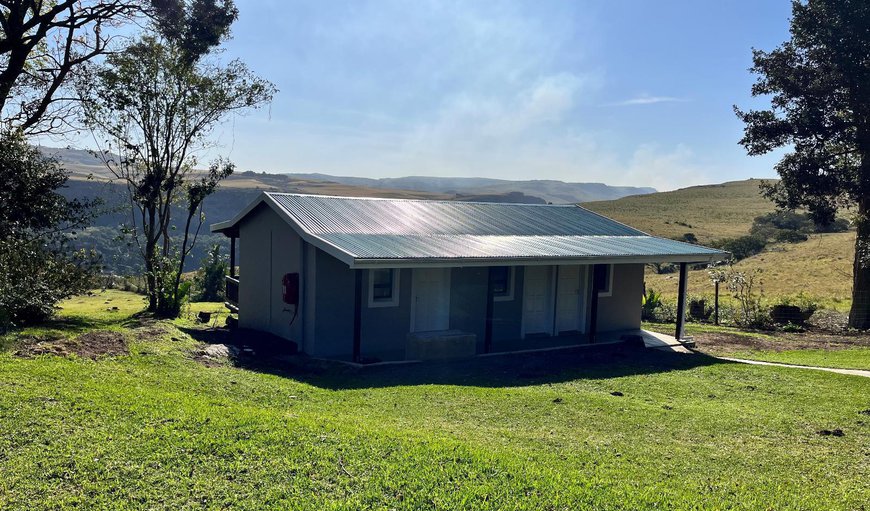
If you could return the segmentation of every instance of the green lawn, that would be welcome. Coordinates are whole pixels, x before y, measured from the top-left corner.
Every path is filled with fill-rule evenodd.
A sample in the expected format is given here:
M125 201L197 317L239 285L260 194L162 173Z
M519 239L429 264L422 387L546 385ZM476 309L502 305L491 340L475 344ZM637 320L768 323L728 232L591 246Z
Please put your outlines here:
M461 363L379 367L354 370L296 361L284 371L203 365L190 357L197 343L167 323L163 334L130 321L132 305L97 326L128 330L131 355L95 361L51 356L24 359L0 352L0 509L799 509L859 509L870 500L870 417L859 412L870 409L870 379L817 372L722 363L710 358L649 351L643 353L532 355L475 359ZM64 314L74 316L101 296L65 306ZM843 437L819 435L817 431L843 429Z

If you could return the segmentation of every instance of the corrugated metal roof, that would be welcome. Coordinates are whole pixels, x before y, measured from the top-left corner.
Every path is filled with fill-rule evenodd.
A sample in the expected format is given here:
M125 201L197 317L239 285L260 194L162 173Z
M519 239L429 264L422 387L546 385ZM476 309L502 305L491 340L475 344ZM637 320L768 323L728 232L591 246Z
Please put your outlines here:
M556 206L448 201L434 201L358 198L268 193L271 198L293 216L306 231L313 234L351 233L356 234L425 235L531 236L636 236L644 233L577 206Z
M355 267L364 267L368 264L423 264L436 261L464 263L521 260L526 264L530 262L628 260L637 262L670 261L710 261L724 258L727 254L710 248L654 237L578 206L564 206L338 197L275 193L267 193L233 220L212 226L212 230L230 232L259 202L266 201L298 229L306 239Z

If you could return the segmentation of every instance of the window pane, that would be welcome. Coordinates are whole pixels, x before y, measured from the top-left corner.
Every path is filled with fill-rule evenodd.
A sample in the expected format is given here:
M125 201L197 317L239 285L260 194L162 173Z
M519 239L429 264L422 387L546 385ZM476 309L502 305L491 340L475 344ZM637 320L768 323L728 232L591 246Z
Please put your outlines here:
M373 281L373 300L388 300L392 299L393 289L393 270L389 269L378 269L376 270L372 270L371 277Z
M609 292L610 278L611 265L601 265L595 267L594 277L595 281L595 287L599 290L597 291L605 293Z
M510 294L510 268L505 266L501 266L499 267L492 267L491 274L493 293L497 296L504 296Z

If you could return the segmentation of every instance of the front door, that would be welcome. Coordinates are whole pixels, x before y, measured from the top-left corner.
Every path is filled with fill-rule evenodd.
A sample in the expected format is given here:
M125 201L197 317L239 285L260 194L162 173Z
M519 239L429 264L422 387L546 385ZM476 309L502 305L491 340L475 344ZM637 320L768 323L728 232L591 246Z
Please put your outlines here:
M579 333L583 330L582 326L584 286L584 275L586 267L573 265L558 267L556 329L556 333Z
M413 269L412 286L413 304L412 315L412 331L417 332L443 330L449 330L450 289L450 268L418 269Z
M553 316L552 303L552 275L550 266L527 266L524 271L523 308L523 335L534 334L552 335Z

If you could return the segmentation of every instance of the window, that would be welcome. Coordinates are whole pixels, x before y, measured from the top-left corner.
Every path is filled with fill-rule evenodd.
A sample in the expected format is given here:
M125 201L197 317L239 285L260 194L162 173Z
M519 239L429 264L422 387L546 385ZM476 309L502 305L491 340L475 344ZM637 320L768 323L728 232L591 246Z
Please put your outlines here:
M499 266L490 268L490 276L494 299L496 301L508 301L513 300L514 276L514 272L512 267L504 266Z
M369 307L379 307L398 306L398 301L399 290L398 283L399 271L395 269L373 269L369 271Z
M594 272L595 286L598 290L599 297L608 297L612 295L613 267L612 263L607 265L598 265L594 266L595 271Z

